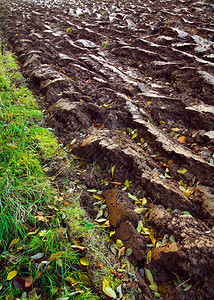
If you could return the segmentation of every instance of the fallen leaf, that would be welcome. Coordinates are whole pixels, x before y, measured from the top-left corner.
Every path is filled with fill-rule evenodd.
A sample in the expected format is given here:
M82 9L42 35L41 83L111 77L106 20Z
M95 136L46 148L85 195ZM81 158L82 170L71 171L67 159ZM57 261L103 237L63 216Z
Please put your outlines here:
M138 201L138 198L130 193L128 193L129 198L130 198L135 201Z
M182 136L178 138L178 141L181 143L185 143L186 141L186 137L184 136Z
M109 182L114 185L121 186L123 184L120 182Z
M143 227L143 223L141 219L138 223L137 231L140 232L141 231Z
M96 193L98 191L95 189L88 189L87 191L92 193Z
M104 197L102 195L98 194L93 194L93 197L98 200L104 200Z
M60 258L62 256L62 252L57 252L52 254L51 253L50 259L49 257L48 261L53 261Z
M142 205L145 205L147 203L147 199L144 197L145 198L139 200L142 200Z
M103 209L100 209L98 212L95 220L102 216L103 214Z
M150 283L151 286L154 282L153 277L153 276L150 270L146 268L144 268L145 274L146 279L148 283Z
M126 251L126 256L130 256L132 253L133 252L131 248L128 248Z
M180 185L179 184L179 188L182 192L186 192L186 191L185 187L184 187Z
M147 264L149 264L151 261L151 250L149 250L147 254L146 263Z
M170 238L169 239L171 242L175 242L175 239L174 235L170 235Z
M9 247L9 249L14 246L18 244L20 240L19 238L17 239L13 239L10 244Z
M152 283L154 284L149 285L149 288L153 291L158 292L158 287L156 283Z
M39 228L34 231L30 231L32 232L27 233L28 236L37 234L39 230Z
M26 279L25 284L26 289L27 288L31 286L33 281L33 277L31 275Z
M125 247L121 247L123 248L119 249L118 254L118 259L123 255L125 251Z
M6 298L6 300L14 300L14 296L12 295L8 295Z
M41 270L37 270L37 277L40 277L43 273L43 271Z
M65 203L63 204L67 206L71 205L71 202L67 200L66 200L62 203Z
M79 277L82 282L88 285L92 284L91 283L89 277L84 273L79 273Z
M192 284L185 284L185 288L182 290L186 292L188 291L192 288Z
M7 276L7 280L11 280L12 279L17 275L18 271L16 270L9 272Z
M101 218L99 219L94 220L99 223L102 223L108 220L105 218Z
M187 169L183 168L184 169L179 169L178 168L177 173L181 174L185 174L187 171Z
M80 257L80 263L83 265L88 266L89 264L89 262L87 258L86 257L82 257L81 259Z
M179 132L181 130L178 128L172 128L171 130L175 132Z
M149 229L145 227L142 227L142 231L141 234L143 231L144 234L149 235L150 233Z
M132 135L132 139L135 139L137 137L138 133L136 132Z
M72 286L79 284L80 282L76 279L72 277L67 277L66 276L65 281L69 282Z
M53 287L52 292L54 294L56 294L58 292L59 288L57 287Z
M150 234L149 234L151 242L153 243L151 244L155 244L156 242L156 240L154 236L154 231L153 227L150 231Z
M111 170L112 178L114 178L115 166L116 165L114 165Z
M119 249L123 247L124 246L123 242L119 239L116 240L116 245Z
M125 183L124 183L127 188L131 187L130 186L130 181L128 180L126 180Z
M116 294L112 288L110 286L108 281L104 278L103 283L103 291L105 294L111 298L117 299L115 298L117 298Z
M135 210L133 211L137 214L141 214L144 210L144 208L142 207L140 208L133 209Z
M105 265L102 263L98 262L97 267L99 269L103 267Z
M17 290L21 290L24 291L25 289L25 282L23 278L19 276L17 276L13 279L13 283Z

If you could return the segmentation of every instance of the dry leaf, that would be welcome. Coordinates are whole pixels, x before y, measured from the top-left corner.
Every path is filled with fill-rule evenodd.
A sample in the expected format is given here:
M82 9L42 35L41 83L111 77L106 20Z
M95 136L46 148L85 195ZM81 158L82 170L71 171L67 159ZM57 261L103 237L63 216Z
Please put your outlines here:
M12 279L17 275L18 271L16 270L9 272L7 276L7 280L11 280Z
M62 256L62 252L57 252L52 254L51 253L50 259L49 257L48 261L53 261L60 258Z
M108 281L104 278L103 283L103 291L105 294L111 298L117 299L115 298L117 298L116 294L112 288L110 286Z
M71 205L71 202L67 200L62 203L67 206Z
M88 266L89 265L89 261L86 257L82 257L81 259L80 257L80 263L83 265Z
M125 247L121 247L123 248L119 249L118 254L118 260L124 253L126 248Z
M99 269L103 267L105 265L102 263L98 262L97 267Z
M13 239L10 244L9 247L9 249L15 245L17 245L19 243L20 239L19 238L17 239Z
M33 281L33 277L31 275L26 279L25 284L26 289L27 288L31 286Z
M184 136L182 136L178 138L178 141L181 143L185 143L186 141L186 137Z

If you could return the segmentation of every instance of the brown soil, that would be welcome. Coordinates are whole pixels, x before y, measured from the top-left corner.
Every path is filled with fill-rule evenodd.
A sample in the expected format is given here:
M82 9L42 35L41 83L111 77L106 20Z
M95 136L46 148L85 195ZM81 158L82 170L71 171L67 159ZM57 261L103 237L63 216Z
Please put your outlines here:
M35 93L39 96L44 95L48 126L52 127L63 145L90 164L96 162L104 167L105 171L96 174L92 169L79 177L90 188L99 188L105 172L115 166L114 183L104 187L110 222L115 231L116 239L122 240L126 248L132 248L131 260L139 269L138 278L140 286L146 289L142 270L145 266L152 271L162 297L166 299L214 299L213 281L214 265L214 236L212 228L214 224L214 108L213 104L214 86L214 27L213 23L214 7L212 1L136 1L83 1L78 2L60 1L11 1L1 1L1 23L5 38L18 57L22 71ZM175 241L168 240L158 248L152 247L151 260L146 266L146 259L149 248L149 238L137 231L140 218L144 220L148 228L154 231L157 240L166 235L173 235ZM141 216L135 212L136 203L128 197L127 191L136 194L140 190L140 196L149 199ZM188 292L183 289L182 284L160 290L167 282L175 280L177 275L193 285ZM122 191L126 179L133 182L132 188ZM87 211L93 216L97 213L91 204ZM153 294L147 290L145 297L154 298Z

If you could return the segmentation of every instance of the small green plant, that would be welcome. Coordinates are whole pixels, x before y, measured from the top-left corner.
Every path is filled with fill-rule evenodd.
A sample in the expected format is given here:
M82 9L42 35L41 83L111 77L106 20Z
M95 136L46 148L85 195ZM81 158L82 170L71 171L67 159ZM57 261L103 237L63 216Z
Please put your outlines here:
M102 44L102 48L104 49L108 49L109 45L108 40L105 40Z
M71 32L72 30L69 26L66 30L67 33Z

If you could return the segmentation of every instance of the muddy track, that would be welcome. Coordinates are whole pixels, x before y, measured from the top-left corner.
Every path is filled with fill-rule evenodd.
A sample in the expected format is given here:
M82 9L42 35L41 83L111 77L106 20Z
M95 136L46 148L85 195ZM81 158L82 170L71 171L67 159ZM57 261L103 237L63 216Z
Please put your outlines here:
M214 6L211 1L122 1L97 1L93 4L89 1L6 1L1 1L1 21L6 39L17 55L24 73L34 91L45 96L48 122L65 146L76 140L70 147L73 153L89 162L105 163L111 167L115 165L114 181L122 183L127 179L135 183L136 190L142 189L143 196L150 199L150 213L148 225L156 230L157 236L174 234L175 242L169 241L164 245L153 249L151 262L146 266L151 270L156 270L154 278L159 285L171 280L174 273L191 280L193 287L185 293L180 286L168 293L167 299L214 299L214 289L212 284L214 269L214 235L211 229L214 224L214 108L213 104L214 98ZM134 206L127 194L119 188L107 187L105 193L110 222L115 229L117 238L121 239L126 247L133 249L133 258L140 268L145 267L148 240L137 231L139 216L133 211ZM183 211L188 211L191 215L186 215Z

